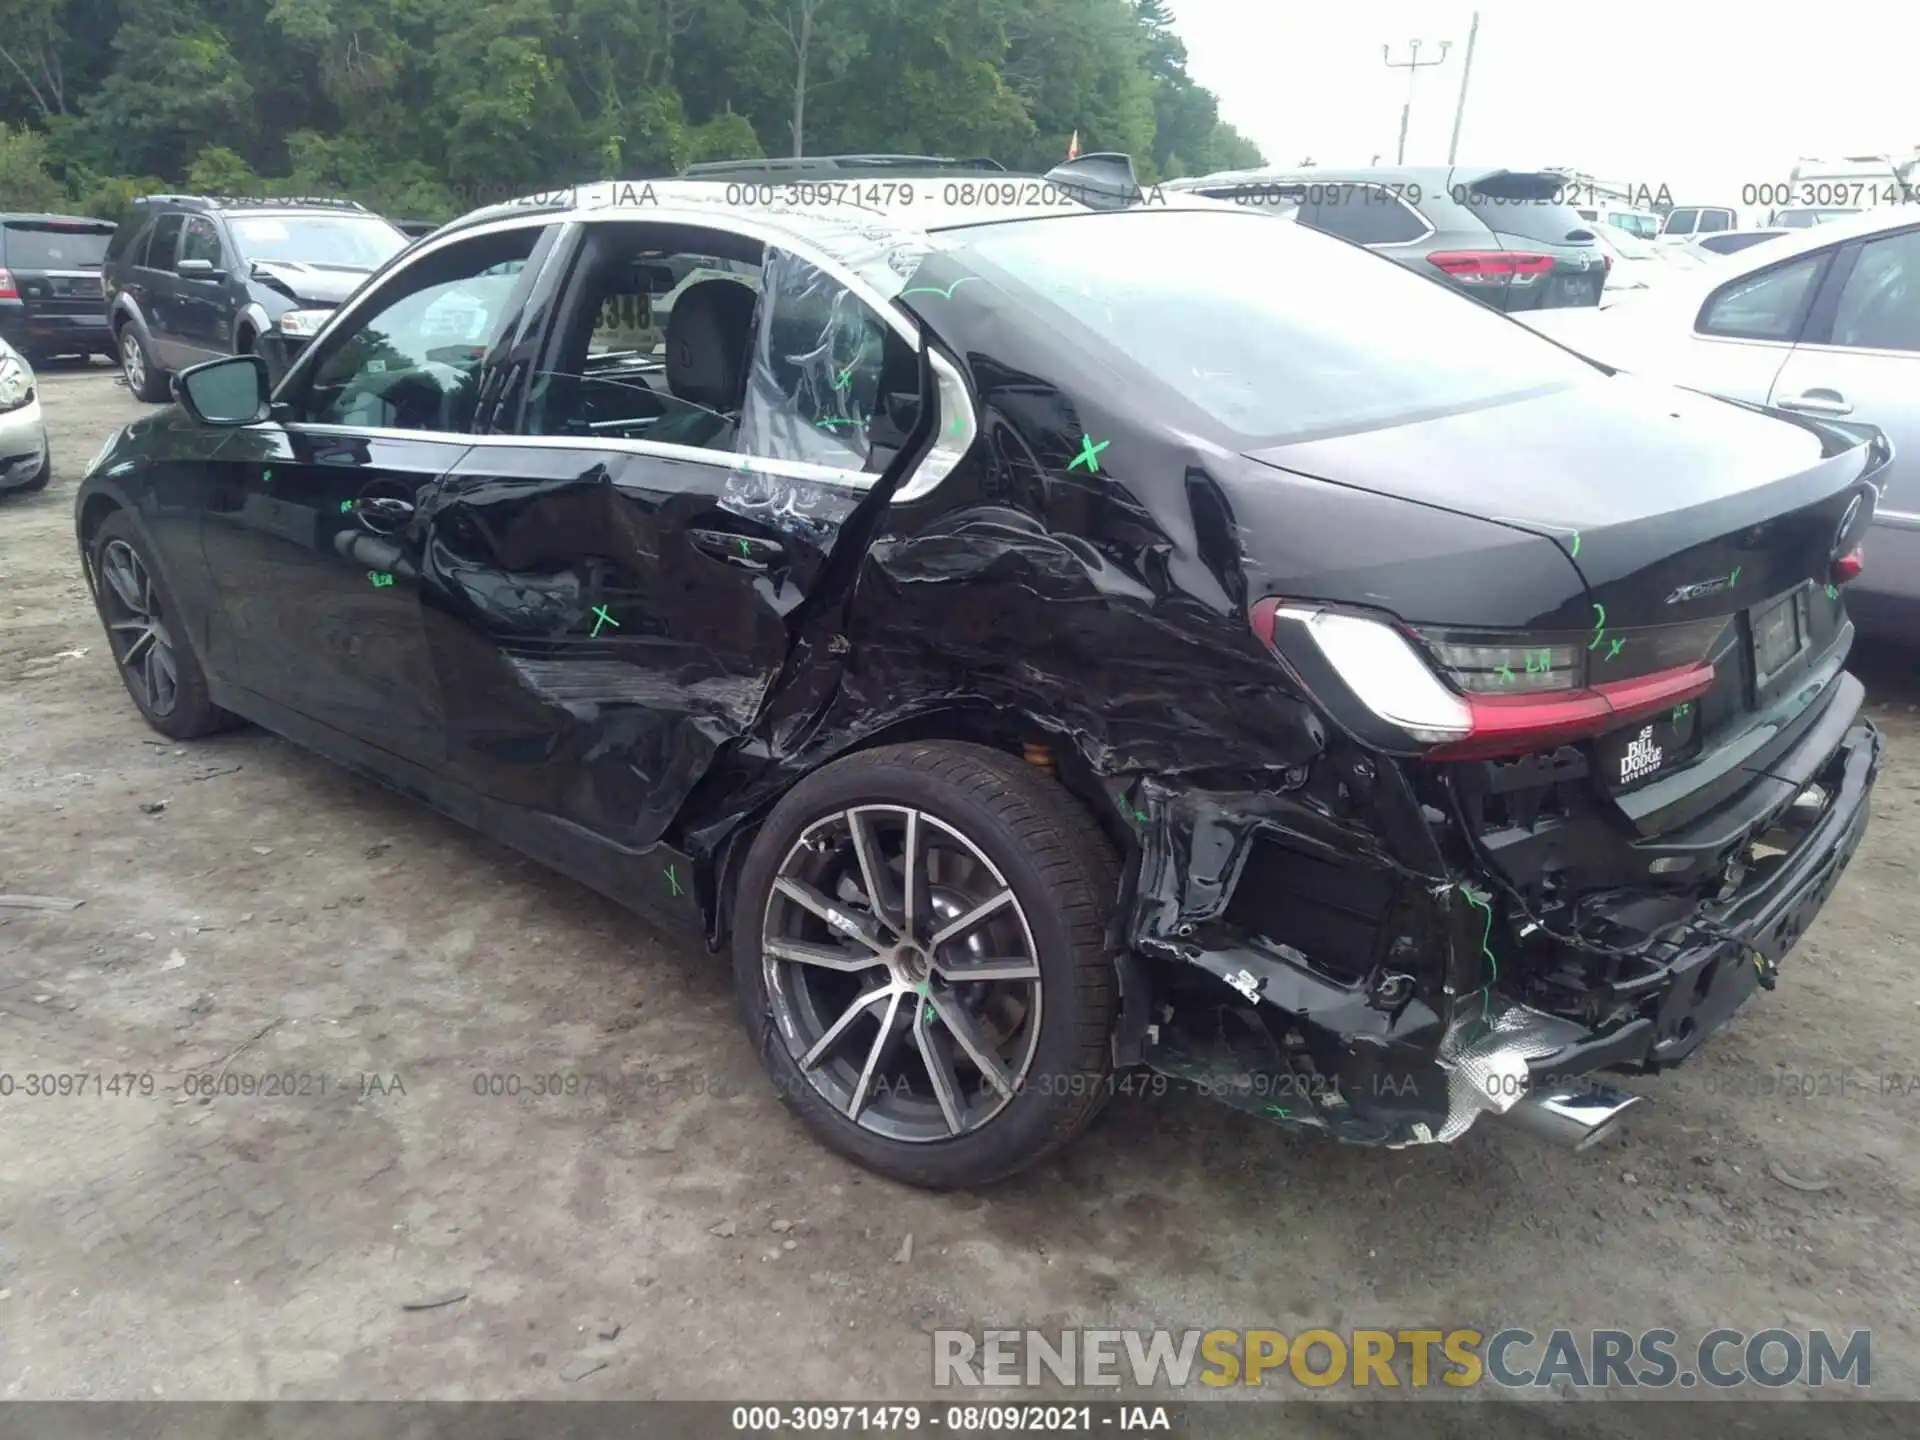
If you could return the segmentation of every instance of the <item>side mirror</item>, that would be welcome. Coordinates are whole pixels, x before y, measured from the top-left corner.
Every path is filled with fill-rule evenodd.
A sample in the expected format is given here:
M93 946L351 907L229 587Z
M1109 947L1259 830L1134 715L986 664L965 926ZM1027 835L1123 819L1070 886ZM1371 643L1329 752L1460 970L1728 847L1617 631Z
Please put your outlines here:
M270 384L265 360L250 354L218 358L180 372L173 383L175 396L191 418L202 424L224 427L246 426L268 418L270 406Z
M216 278L224 274L212 261L200 258L181 259L176 266L176 273L185 278L207 279Z

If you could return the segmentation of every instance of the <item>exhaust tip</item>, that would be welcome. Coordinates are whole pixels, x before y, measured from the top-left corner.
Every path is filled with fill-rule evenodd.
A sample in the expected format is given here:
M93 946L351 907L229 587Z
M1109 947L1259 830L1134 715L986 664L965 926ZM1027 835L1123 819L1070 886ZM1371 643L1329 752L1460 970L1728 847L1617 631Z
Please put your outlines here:
M1620 1129L1627 1115L1640 1104L1642 1097L1608 1087L1589 1087L1577 1090L1527 1095L1506 1113L1515 1125L1541 1138L1561 1144L1577 1153L1593 1148Z

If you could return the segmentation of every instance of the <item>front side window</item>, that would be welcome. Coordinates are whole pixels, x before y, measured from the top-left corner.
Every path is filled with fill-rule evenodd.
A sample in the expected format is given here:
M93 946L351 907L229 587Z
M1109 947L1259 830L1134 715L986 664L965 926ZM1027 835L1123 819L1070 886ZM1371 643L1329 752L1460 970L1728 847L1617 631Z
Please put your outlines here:
M1696 328L1702 334L1733 338L1791 341L1797 337L1817 281L1829 258L1824 252L1746 276L1721 288L1711 296L1701 311Z
M1000 288L1034 325L1057 328L1100 370L1129 373L1143 395L1170 394L1249 441L1279 442L1409 422L1426 415L1480 407L1601 379L1596 368L1476 301L1376 254L1338 243L1303 226L1270 224L1255 213L1139 210L1097 216L1014 222L946 232L963 243L957 257Z
M1833 325L1831 344L1851 347L1920 352L1920 229L1872 240L1864 245L1839 297Z
M204 216L192 216L184 228L179 257L180 261L199 259L209 261L217 269L221 267L222 249L218 234L212 222Z
M1733 229L1733 218L1730 211L1714 209L1700 211L1699 228L1702 232L1723 232Z
M365 309L342 329L326 338L305 383L289 401L294 418L320 424L465 433L472 423L482 365L490 349L503 338L523 267L541 234L539 226L528 226L471 240L428 256L391 277Z
M1672 210L1667 217L1664 228L1664 233L1686 235L1691 233L1696 229L1699 213L1696 209L1684 208Z

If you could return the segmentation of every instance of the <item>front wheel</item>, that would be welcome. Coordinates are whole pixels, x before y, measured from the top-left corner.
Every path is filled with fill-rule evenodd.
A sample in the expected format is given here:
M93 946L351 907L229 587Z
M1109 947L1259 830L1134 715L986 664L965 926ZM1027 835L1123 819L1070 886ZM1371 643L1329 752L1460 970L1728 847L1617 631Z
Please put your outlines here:
M914 743L856 753L805 778L776 806L753 845L738 887L734 931L735 983L744 1019L781 1098L823 1143L876 1172L915 1185L942 1190L987 1184L1035 1163L1079 1135L1109 1095L1116 986L1106 938L1118 880L1114 852L1088 813L1049 775L997 751L962 743Z
M196 738L238 725L239 719L211 702L203 669L192 649L176 605L156 573L142 539L125 512L116 511L102 522L94 537L90 560L97 608L106 631L112 656L131 697L152 729L175 739Z

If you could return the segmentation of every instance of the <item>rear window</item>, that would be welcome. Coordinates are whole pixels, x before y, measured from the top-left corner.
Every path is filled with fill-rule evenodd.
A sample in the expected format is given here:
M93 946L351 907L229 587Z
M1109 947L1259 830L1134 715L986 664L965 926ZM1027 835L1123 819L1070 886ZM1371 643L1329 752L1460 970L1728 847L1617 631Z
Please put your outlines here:
M1592 228L1564 198L1571 186L1563 175L1510 173L1488 176L1469 184L1455 184L1452 197L1494 231L1544 243L1577 245L1591 241Z
M1143 385L1164 387L1237 435L1270 443L1396 424L1430 415L1487 406L1597 378L1596 369L1476 301L1387 259L1295 225L1274 225L1257 212L1135 211L1093 217L1015 222L945 232L965 245L961 258L1004 289L1034 324L1064 330L1080 348L1117 354L1133 364Z
M97 268L103 263L114 229L111 225L89 226L51 222L7 222L4 228L4 243L0 247L8 267L23 270L63 270Z
M1733 229L1733 218L1731 212L1719 209L1708 209L1700 212L1699 230L1703 232L1721 232Z

